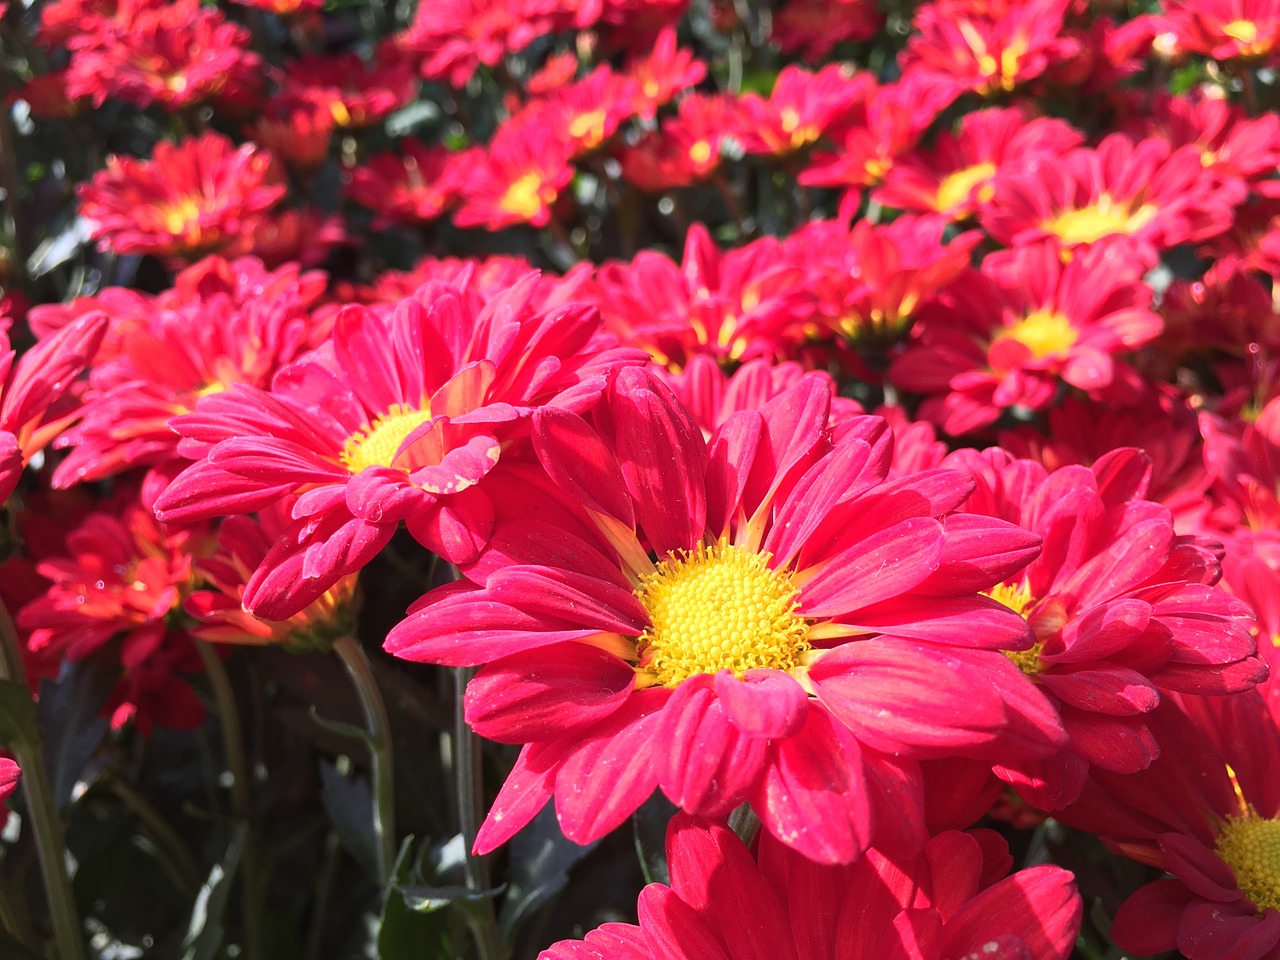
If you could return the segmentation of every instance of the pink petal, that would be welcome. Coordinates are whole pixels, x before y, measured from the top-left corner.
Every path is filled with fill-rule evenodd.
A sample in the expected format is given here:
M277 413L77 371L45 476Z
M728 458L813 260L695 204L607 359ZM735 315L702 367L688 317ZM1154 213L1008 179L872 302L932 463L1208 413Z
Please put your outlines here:
M727 671L720 671L715 677L716 694L727 717L739 731L748 736L769 739L783 738L795 735L803 726L808 707L808 696L796 680L782 671L763 669L752 669L739 679Z
M959 958L971 953L985 958L984 944L1000 936L1012 936L1029 947L1027 955L1035 960L1066 960L1074 947L1082 916L1082 901L1071 872L1055 866L1043 865L1020 871L978 894L945 923L946 946L943 956Z
M564 745L555 743L536 743L525 746L500 790L484 822L479 829L474 845L474 852L479 855L487 854L506 842L534 818L552 796L554 779L565 754Z
M637 925L610 922L590 931L582 941L560 941L538 954L537 960L652 960L653 956L649 948L647 939Z
M614 518L625 525L634 528L634 512L616 456L604 444L595 432L581 417L556 407L543 407L535 413L533 423L533 442L540 461L551 477L571 498L591 510Z
M1122 667L1109 666L1099 669L1087 668L1071 672L1059 669L1042 673L1038 681L1050 692L1065 702L1086 711L1116 716L1131 716L1149 712L1157 706L1160 700L1159 693L1146 677L1136 671Z
M1178 949L1191 960L1270 960L1280 942L1280 912L1270 908L1259 915L1253 905L1246 902L1239 903L1234 910L1215 903L1194 900L1183 912L1178 933Z
M802 590L803 613L810 618L836 617L903 593L923 581L937 566L942 556L944 543L941 524L932 518L922 517L907 520L871 536L829 559L805 581Z
M484 548L494 525L494 513L492 501L481 488L471 487L437 502L431 508L406 518L406 526L414 539L448 561L461 566L473 562Z
M718 938L708 929L706 917L687 905L670 889L660 884L651 884L642 890L637 903L640 925L645 934L653 960L737 960L728 954Z
M944 550L938 568L916 588L916 592L944 596L983 590L1012 577L1036 558L1040 551L1041 541L1039 536L1014 524L977 514L955 514L944 519Z
M1185 908L1195 896L1177 879L1164 879L1147 884L1136 891L1118 909L1111 928L1111 938L1124 949L1143 955L1164 953L1177 947L1179 921Z
M714 434L708 446L708 463L706 475L707 527L714 538L727 533L732 519L740 504L749 473L764 433L764 421L757 410L741 410L731 414Z

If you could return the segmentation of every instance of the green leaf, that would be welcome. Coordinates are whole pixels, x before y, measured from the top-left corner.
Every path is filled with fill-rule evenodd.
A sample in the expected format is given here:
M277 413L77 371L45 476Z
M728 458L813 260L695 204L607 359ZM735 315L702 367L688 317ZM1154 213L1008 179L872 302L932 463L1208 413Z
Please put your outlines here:
M309 714L313 722L325 730L348 738L358 740L368 744L372 744L372 738L368 730L360 726L340 721L329 720L319 715L314 705L309 705Z
M66 664L57 683L43 683L37 711L40 727L44 732L45 756L54 804L61 811L71 802L75 785L79 782L108 728L108 719L102 715L102 709L118 676L106 658L91 658L87 660Z
M481 901L496 896L502 892L502 886L485 891L476 891L463 886L446 886L400 885L394 888L410 909L422 913L429 913L451 905Z
M20 748L39 745L40 737L35 704L27 687L10 681L0 681L0 746L11 748Z
M248 835L248 825L240 824L233 829L232 837L222 861L212 867L208 879L198 894L189 920L187 934L182 943L182 960L213 960L217 955L223 939L223 921L229 896Z
M412 854L413 837L408 837L402 844L389 885L384 892L383 908L377 936L377 955L380 960L452 960L460 955L461 944L455 944L448 922L449 911L436 909L420 910L410 905L401 891L406 887L413 890L417 875ZM423 891L434 888L418 887Z
M332 822L342 844L366 872L377 883L378 841L374 828L372 792L365 780L347 780L331 763L321 762L320 771L322 786L321 801Z
M517 942L516 933L525 922L564 887L568 881L568 871L594 849L597 844L579 845L565 838L559 826L553 805L548 803L530 823L513 837L510 843L510 879L499 919L499 928L508 942Z

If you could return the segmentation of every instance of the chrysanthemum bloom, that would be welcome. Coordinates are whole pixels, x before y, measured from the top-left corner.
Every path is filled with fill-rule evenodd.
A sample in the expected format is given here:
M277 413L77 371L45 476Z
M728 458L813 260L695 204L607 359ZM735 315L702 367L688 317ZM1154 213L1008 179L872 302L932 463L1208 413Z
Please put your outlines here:
M131 326L120 353L94 366L83 399L82 420L60 437L57 446L73 450L54 472L54 485L63 487L85 481L97 481L132 467L160 465L177 460L179 436L167 425L170 418L193 410L201 397L242 383L265 388L279 368L322 341L329 326L312 320L308 310L312 294L311 276L300 277L296 268L267 274L253 259L225 263L226 270L256 279L253 286L225 292L208 283L207 294L179 300L176 295L156 304L144 324Z
M621 124L633 115L635 102L634 81L626 75L616 73L604 64L577 82L558 89L528 104L521 113L520 121L544 125L557 138L571 145L573 156L578 157L598 149L615 134Z
M316 173L328 160L335 125L332 110L325 106L310 102L272 98L265 106L248 133L252 139L282 161L290 170L306 176Z
M418 83L412 64L389 47L378 49L372 64L353 54L334 56L304 56L290 63L283 75L282 99L310 103L328 111L337 127L343 129L361 129L379 123L392 112L408 103L416 95Z
M467 721L485 738L525 745L476 840L478 850L491 850L513 835L554 795L561 828L575 842L588 843L622 823L658 787L687 812L719 817L748 801L770 833L815 861L851 862L871 844L913 851L923 841L917 758L953 754L991 757L1042 756L1060 743L1060 728L1046 714L1047 703L996 647L1029 645L1028 625L977 590L1024 564L1037 550L1037 538L1000 521L946 518L971 489L962 475L941 470L886 483L891 439L879 418L852 418L829 428L830 387L822 378L806 378L762 408L733 415L708 440L653 373L619 370L598 409L599 432L576 414L545 408L534 415L534 447L561 496L540 506L530 489L501 504L490 547L467 574L484 586L456 583L427 594L388 636L387 650L409 660L483 667L467 689Z
M684 97L679 103L676 116L665 118L658 130L622 153L621 160L623 178L643 190L658 193L674 188L691 185L710 177L720 165L726 142L740 133L746 122L738 99L730 94L695 94Z
M402 520L420 542L455 563L469 562L487 540L494 512L483 481L503 457L503 449L526 432L530 410L548 402L571 408L591 404L613 366L641 362L641 352L600 343L598 313L582 304L537 312L529 304L537 278L531 275L481 307L463 279L457 288L432 282L388 312L348 305L338 315L332 343L277 372L270 392L243 384L203 397L195 411L169 422L185 439L179 452L200 460L179 476L157 502L157 515L170 522L252 513L289 494L299 494L292 521L245 587L244 603L255 615L279 621L294 615L374 557L389 542Z
M851 74L842 64L830 64L816 73L791 65L781 69L768 100L754 94L743 95L740 102L749 122L743 127L745 152L784 156L810 147L834 125L851 116L864 102L874 83L869 74Z
M1219 587L1221 542L1175 534L1170 511L1144 498L1150 462L1135 448L1123 448L1099 459L1091 468L1067 466L1050 474L1037 463L1016 460L996 447L983 452L957 451L943 465L969 469L979 487L964 509L1014 522L1044 537L1043 551L1028 567L987 592L1028 620L1037 637L1033 649L1009 654L1012 661L1054 701L1071 741L1060 754L1045 760L1003 764L996 770L1031 802L1045 809L1058 809L1078 797L1090 765L1126 775L1148 767L1162 747L1144 717L1159 704L1161 691L1232 694L1251 688L1268 674L1252 638L1254 618L1248 607Z
M21 777L22 771L16 762L6 757L0 757L0 814L4 814L6 810L5 803L16 790Z
M1201 164L1223 178L1237 177L1252 181L1272 177L1280 160L1280 118L1269 112L1255 118L1248 117L1243 110L1221 99L1205 96L1192 98L1177 96L1159 96L1145 119L1148 134L1165 137L1175 149L1189 144L1200 149Z
M1048 237L1069 250L1120 235L1130 237L1151 260L1168 247L1208 238L1230 227L1232 208L1245 199L1244 185L1235 179L1224 182L1202 164L1202 151L1191 145L1175 149L1163 138L1150 138L1137 142L1119 133L1105 137L1096 149L1079 148L1064 155L1038 154L1018 169L1004 172L994 180L992 201L980 211L980 222L998 241L1015 247Z
M638 926L611 922L587 934L585 941L563 941L540 953L539 960L895 960L926 957L930 960L1067 960L1081 921L1082 903L1070 871L1051 865L1032 867L993 883L991 876L1006 873L1011 860L999 837L985 831L973 835L951 830L932 839L919 856L891 858L872 850L862 862L847 866L816 865L765 835L755 857L732 831L720 824L677 814L668 827L667 848L671 885L652 883L640 893Z
M441 146L428 146L417 141L406 140L399 143L396 150L378 154L351 171L346 193L350 199L375 211L375 229L395 223L415 225L430 222L445 213L457 196L458 165L454 161L456 154Z
M1224 586L1241 599L1256 613L1258 621L1255 633L1260 657L1266 662L1274 675L1280 673L1280 530L1244 531L1224 537L1226 550L1222 561ZM1280 684L1273 681L1259 686L1274 716L1280 717Z
M882 205L903 210L942 214L957 222L971 216L982 202L989 200L994 192L991 182L1008 161L1020 161L1041 152L1064 153L1082 144L1084 136L1061 119L1029 116L1024 110L1013 108L979 110L962 116L957 133L941 132L931 150L902 154L872 195Z
M115 16L119 0L51 0L40 8L40 27L37 39L46 49L53 50L65 47L73 38L109 29L109 21Z
M791 235L785 242L792 261L804 265L808 276L805 284L816 295L818 326L831 331L858 347L877 351L906 337L920 308L968 269L972 251L983 239L980 231L963 232L944 244L942 239L949 224L943 218L905 216L883 226L860 220L850 232L837 222L815 222Z
M1122 244L1090 249L1064 265L1055 244L1039 243L986 257L980 273L968 273L922 310L905 352L892 363L887 378L901 389L926 395L919 413L956 437L992 424L1006 409L1016 406L1035 411L1049 406L1063 383L1095 394L1113 387L1121 362L1117 357L1154 339L1162 328L1160 317L1150 310L1151 291L1138 277L1131 248Z
M633 111L645 120L652 120L658 109L683 92L692 89L707 76L706 64L697 58L691 50L678 47L676 30L669 26L660 32L647 56L634 59L628 63L625 73L633 82Z
M167 726L186 728L199 725L204 715L198 697L175 673L199 669L185 631L171 627L170 618L181 612L183 600L193 587L193 561L213 548L211 532L202 524L176 531L156 522L147 503L135 496L122 496L90 515L66 536L65 555L47 558L36 565L39 573L53 582L45 594L18 610L17 624L30 632L29 643L35 652L47 651L72 660L83 660L118 639L120 648L114 652L124 670L109 708L115 725L137 718L145 734L152 720ZM159 705L151 702L151 692L166 691ZM139 694L149 707L139 716Z
M519 51L539 36L551 32L556 23L549 6L535 10L524 0L425 0L418 5L411 27L396 40L401 48L422 58L421 75L428 80L446 80L455 87L463 87L480 64L493 67L505 54Z
M1238 208L1230 231L1209 239L1197 252L1202 257L1216 262L1206 276L1226 277L1236 282L1239 275L1247 275L1254 271L1266 274L1273 278L1280 278L1280 196L1263 195ZM1266 192L1271 181L1264 180L1255 182L1258 189Z
M529 76L523 85L525 92L531 95L538 95L548 93L572 82L577 75L580 61L576 51L566 51L562 53L553 52L547 55L541 66Z
M0 506L13 494L25 464L79 416L78 403L62 403L63 399L75 379L92 360L108 326L107 317L97 313L83 316L52 336L42 341L18 358L6 333L0 333Z
M352 302L388 309L413 294L427 282L440 282L456 286L465 282L467 293L477 299L477 309L487 301L497 297L532 273L535 269L528 261L516 256L497 255L483 258L424 257L409 271L386 270L379 274L371 285L355 287L342 299ZM539 274L531 295L530 304L537 312L585 299L580 290L590 271L576 268L564 277L545 272Z
M770 40L784 52L799 54L803 61L810 62L824 59L835 46L843 42L863 42L874 37L884 23L884 17L876 5L865 0L793 0L774 11Z
M67 89L67 70L56 70L34 76L17 90L16 96L27 103L33 116L39 119L65 121L81 116L88 106L87 99L69 96Z
M796 324L811 299L804 287L804 273L775 238L763 238L739 249L722 252L702 224L694 224L688 232L682 262L678 265L660 253L645 250L628 263L607 263L598 270L593 297L609 327L625 341L647 348L658 363L677 371L696 353L706 353L725 363L761 356L780 358L801 336Z
M266 11L282 17L296 16L300 14L317 12L323 8L324 0L232 0L232 2Z
M1252 692L1231 697L1179 698L1190 719L1169 702L1151 717L1161 739L1174 745L1144 773L1127 776L1095 772L1081 802L1061 814L1066 823L1098 834L1110 849L1173 875L1141 887L1120 907L1111 929L1112 938L1126 950L1145 955L1177 950L1190 960L1273 960L1280 955L1280 894L1276 880L1280 866L1280 783L1274 773L1280 763L1280 735L1260 696Z
M278 181L271 154L248 142L237 149L231 141L214 132L176 144L164 140L156 145L151 161L113 156L108 159L107 169L96 174L90 183L80 185L81 213L93 223L92 234L102 249L123 253L155 254L192 259L224 248L254 230L258 217L284 197L285 186Z
M453 218L458 226L479 226L493 231L519 222L542 228L551 220L553 204L573 177L571 161L573 146L536 120L517 122L514 118L500 127L493 140L482 152L461 154L455 161L460 205Z
M1179 48L1204 55L1220 61L1243 60L1251 62L1274 63L1280 52L1280 4L1273 0L1169 0L1164 5L1166 23L1173 32Z
M71 40L73 51L67 77L67 89L69 96L91 98L99 107L108 97L145 108L156 102L169 111L209 102L230 88L253 88L261 85L261 60L251 49L250 31L229 21L217 8L203 5L197 0L175 0L166 4L148 0L121 0L111 21L101 21L97 28Z
M193 637L211 642L255 645L282 644L301 649L325 645L353 630L357 604L355 574L345 577L300 612L283 621L266 621L252 615L243 606L243 594L250 577L266 558L274 543L291 525L291 498L262 510L257 517L239 516L225 518L219 526L217 550L195 562L194 569L200 581L212 589L197 589L186 597L183 609L199 623L190 630Z
M334 248L352 242L343 217L336 213L326 214L315 205L299 208L277 208L262 215L251 235L244 236L231 248L235 253L259 259L269 268L286 269L291 266L316 267L326 262Z

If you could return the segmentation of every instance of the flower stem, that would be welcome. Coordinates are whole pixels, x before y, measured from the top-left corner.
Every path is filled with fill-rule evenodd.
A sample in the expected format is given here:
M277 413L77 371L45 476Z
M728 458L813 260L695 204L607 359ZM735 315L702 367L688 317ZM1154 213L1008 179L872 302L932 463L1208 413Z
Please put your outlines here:
M257 850L253 834L252 810L247 763L245 756L238 708L227 672L218 653L206 641L193 641L203 662L217 708L223 739L227 768L231 776L231 797L233 817L247 827L248 833L240 861L244 934L244 954L248 960L265 960L264 919Z
M39 737L30 742L14 743L11 747L22 770L21 785L42 871L59 960L84 960L83 931L76 908L66 864L66 853L63 827L55 807L46 769L41 741ZM21 645L16 629L4 605L0 602L0 645L3 655L0 659L0 678L25 687L27 683Z
M396 857L396 841L394 807L394 779L389 717L366 654L353 637L344 634L333 645L357 691L368 735L371 765L374 828L377 840L377 869L380 883L384 886L390 881Z
M467 889L477 892L487 891L490 886L489 866L486 857L475 855L473 848L483 812L483 773L480 741L466 722L464 706L465 690L473 672L469 667L452 668L455 690L454 733L454 772L459 824L465 851L464 872ZM492 900L487 895L476 903L467 917L476 943L480 960L504 960L506 951L498 929Z

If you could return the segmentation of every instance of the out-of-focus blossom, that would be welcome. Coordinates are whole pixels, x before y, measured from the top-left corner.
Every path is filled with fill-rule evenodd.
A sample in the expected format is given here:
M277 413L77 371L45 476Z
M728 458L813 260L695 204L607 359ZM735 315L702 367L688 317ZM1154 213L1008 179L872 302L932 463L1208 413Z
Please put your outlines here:
M282 268L291 265L314 267L322 265L335 247L350 243L352 239L345 229L343 218L338 214L325 214L317 207L310 206L301 208L278 208L263 214L252 234L243 237L228 251L259 259L269 268Z
M1164 21L1180 49L1210 57L1220 61L1240 60L1272 64L1280 53L1280 5L1274 0L1169 0L1163 5L1165 13Z
M491 230L522 223L542 228L551 220L553 205L574 174L570 161L574 148L534 118L526 118L525 122L504 124L486 149L463 152L455 158L460 203L453 220L459 226L483 227Z
M102 248L122 253L147 253L191 259L224 249L252 233L262 215L283 197L286 187L279 181L271 154L250 143L237 147L229 140L214 132L175 144L164 140L156 145L151 160L112 156L105 169L79 188L82 214L93 223L92 234Z
M268 102L251 129L253 139L291 169L305 176L317 172L328 160L335 123L332 110L325 105L311 101L285 100L277 98Z
M524 0L422 0L418 5L412 24L396 41L407 52L422 58L421 71L423 77L430 80L446 80L455 87L463 87L480 65L492 67L506 54L519 51L540 35L550 32L555 24L554 4L532 4Z
M266 11L284 17L317 12L322 9L325 0L232 0L232 2Z
M687 186L710 177L720 165L726 142L736 136L746 122L737 98L728 94L691 94L680 101L676 116L664 119L659 128L621 154L622 177L643 190L660 192L676 187Z
M596 69L581 80L552 92L525 107L526 118L513 118L513 122L528 122L545 126L553 137L571 145L573 157L593 152L612 137L620 125L634 113L634 80L603 66Z
M824 59L836 45L845 42L861 43L872 38L884 23L884 17L875 3L864 0L793 0L780 6L774 13L770 40L784 52L798 54L806 63Z
M866 74L851 74L841 64L830 64L816 73L796 66L786 66L779 74L768 100L753 94L744 95L739 102L747 120L743 125L742 146L746 152L784 156L810 147L830 129L852 115L855 109L862 107L875 82Z
M279 98L285 102L308 103L328 112L338 129L361 129L380 122L389 114L409 102L416 93L417 83L412 64L388 47L380 50L372 64L353 54L329 57L305 56L289 63Z
M453 153L441 146L428 146L417 141L406 140L399 143L396 150L377 154L351 172L347 193L350 198L375 212L374 227L383 227L393 223L420 224L436 219L451 207L458 194L458 180L466 177L458 157L474 161L474 155Z
M625 74L633 81L633 109L642 119L652 120L660 108L681 93L692 90L707 76L706 64L697 58L691 50L678 47L675 29L669 27L660 32L647 56L635 58L628 64Z

